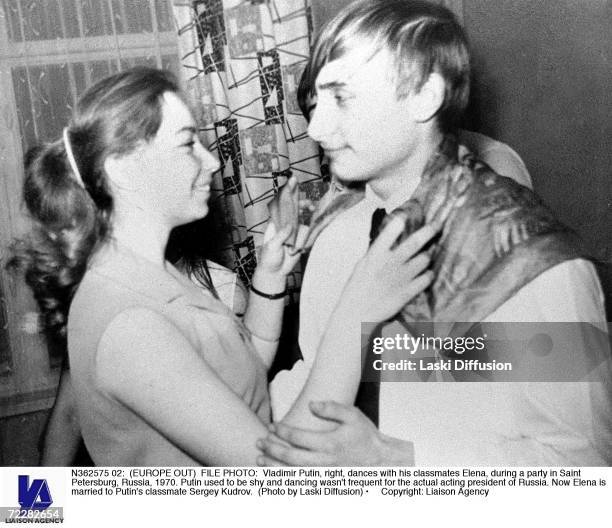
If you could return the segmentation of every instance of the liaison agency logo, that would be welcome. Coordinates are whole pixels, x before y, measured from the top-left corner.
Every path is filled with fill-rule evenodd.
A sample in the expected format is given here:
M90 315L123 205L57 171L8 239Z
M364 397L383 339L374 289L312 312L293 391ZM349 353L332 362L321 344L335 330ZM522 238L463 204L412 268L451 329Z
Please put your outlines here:
M2 502L0 502L0 523L11 524L60 524L64 523L63 507L58 506L57 496L54 499L56 487L61 504L64 495L60 486L55 484L58 480L35 473L36 469L30 474L22 468L11 475L3 474Z

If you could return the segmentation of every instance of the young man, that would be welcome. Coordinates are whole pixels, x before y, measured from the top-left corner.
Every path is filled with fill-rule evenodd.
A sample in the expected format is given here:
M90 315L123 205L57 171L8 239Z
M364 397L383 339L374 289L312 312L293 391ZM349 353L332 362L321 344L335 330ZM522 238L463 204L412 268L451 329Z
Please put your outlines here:
M312 248L301 291L300 345L305 361L296 369L294 385L301 383L299 370L309 371L322 333L354 265L367 252L375 210L402 208L414 217L414 224L434 222L442 226L442 238L432 250L432 268L437 275L425 301L410 303L402 313L406 321L457 322L585 322L606 329L602 292L592 264L582 258L571 233L561 226L530 192L491 172L489 168L460 155L456 141L457 126L467 103L469 84L469 56L463 33L449 10L418 0L358 0L345 9L325 27L315 44L308 71L317 94L308 134L326 151L332 173L348 185L365 183L365 195L332 206L320 218L323 229ZM316 415L339 422L336 431L316 434L281 426L261 444L266 464L285 463L306 465L414 463L424 465L606 465L612 462L612 427L610 423L609 376L604 371L601 383L381 383L378 410L379 433L359 412L331 403L312 408ZM576 363L587 362L592 344L574 334ZM272 397L278 401L289 397L273 387Z

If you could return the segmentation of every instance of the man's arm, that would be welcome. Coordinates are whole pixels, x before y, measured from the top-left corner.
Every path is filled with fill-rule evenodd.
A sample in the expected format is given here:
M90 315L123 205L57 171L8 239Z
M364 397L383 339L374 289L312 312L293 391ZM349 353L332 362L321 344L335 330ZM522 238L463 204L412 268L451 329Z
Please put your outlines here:
M419 465L533 465L609 465L612 461L611 383L609 364L602 366L598 382L539 382L504 384L480 383L482 413L495 416L490 425L449 436L443 436L413 445L410 440L421 425L410 404L409 392L404 394L406 407L386 425L404 440L394 439L375 430L363 415L346 407L332 418L339 426L328 434L316 434L280 426L259 444L262 455L258 461L261 465L289 464L316 465L394 465L398 460L411 461ZM592 265L581 259L559 265L543 273L487 318L488 322L529 322L582 321L600 325L604 324L603 295ZM473 423L479 401L467 398L464 404L445 410L443 405L437 405L438 412L461 413L464 424ZM431 394L445 390L455 393L460 385L446 384L422 384L433 387ZM576 348L577 360L590 351ZM500 405L500 400L510 397L510 405ZM407 388L396 383L391 385L405 392ZM412 407L423 403L412 399Z
M326 432L315 432L279 423L269 426L270 433L266 438L259 440L257 446L263 453L258 459L258 464L262 466L290 465L295 466L405 466L414 465L414 447L412 442L396 439L382 434L366 416L357 408L331 401L310 403L310 410L314 415L337 425L334 429Z
M565 329L567 340L575 347L572 367L578 366L577 371L591 362L591 358L605 354L607 358L596 370L596 381L573 381L561 382L541 381L511 384L515 403L516 436L500 444L502 462L517 465L607 465L612 463L612 398L610 373L609 342L602 343L589 338L591 331L577 331L579 324L568 324ZM487 318L487 322L499 322L588 323L599 333L607 333L603 293L593 265L586 260L578 259L559 264L543 273L523 288L512 298ZM607 348L604 350L592 350L593 346Z

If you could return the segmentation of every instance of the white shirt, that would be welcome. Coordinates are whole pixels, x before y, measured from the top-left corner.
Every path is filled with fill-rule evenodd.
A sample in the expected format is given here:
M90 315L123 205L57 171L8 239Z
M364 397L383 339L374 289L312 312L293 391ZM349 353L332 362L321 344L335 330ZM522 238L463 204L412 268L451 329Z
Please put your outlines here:
M416 464L421 465L606 465L612 463L612 411L609 404L610 386L590 383L392 383L381 383L379 414L379 427L384 434L414 442ZM291 371L281 371L270 386L274 420L280 420L289 409L304 385L314 361L320 341L333 310L357 262L367 252L372 212L382 205L370 191L365 199L336 218L318 238L310 254L301 289L299 341L304 360L298 361ZM537 322L580 321L596 323L602 329L606 329L603 294L593 266L585 260L571 260L553 267L529 283L487 318L484 322Z

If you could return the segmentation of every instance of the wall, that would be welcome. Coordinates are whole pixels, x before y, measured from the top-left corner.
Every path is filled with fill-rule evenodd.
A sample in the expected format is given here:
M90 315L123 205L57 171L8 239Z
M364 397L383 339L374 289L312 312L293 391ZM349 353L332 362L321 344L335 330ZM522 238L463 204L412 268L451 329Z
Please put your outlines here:
M325 22L331 18L342 8L349 4L353 0L311 0L314 27L315 31L322 26ZM445 5L454 11L460 20L462 20L462 5L464 0L430 0L436 3Z
M612 3L605 0L463 0L463 20L470 39L474 55L475 79L472 110L474 127L512 145L523 157L532 175L536 191L555 211L559 217L582 235L602 264L601 276L608 294L608 315L612 293L610 265L612 258L612 112L610 62L612 55Z
M0 420L0 461L0 466L30 466L37 465L40 458L40 439L47 420L47 411L39 411L31 413L23 414L7 417Z

